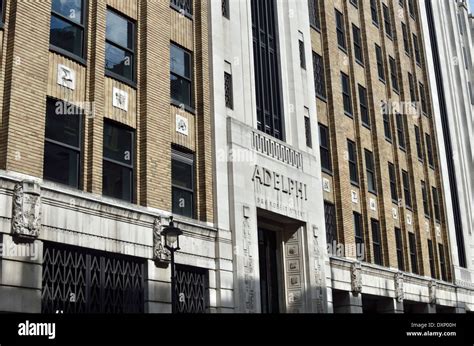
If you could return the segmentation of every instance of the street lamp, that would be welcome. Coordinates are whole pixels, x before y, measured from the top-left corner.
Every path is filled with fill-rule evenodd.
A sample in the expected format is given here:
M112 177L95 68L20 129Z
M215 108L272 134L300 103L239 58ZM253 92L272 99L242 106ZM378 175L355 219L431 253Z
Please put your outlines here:
M164 227L163 231L160 234L164 236L165 244L165 248L170 251L171 257L171 283L172 297L171 295L172 301L172 313L177 313L176 304L176 294L175 271L175 266L174 253L180 249L179 244L179 236L183 234L182 230L174 225L173 218L171 215L169 225Z

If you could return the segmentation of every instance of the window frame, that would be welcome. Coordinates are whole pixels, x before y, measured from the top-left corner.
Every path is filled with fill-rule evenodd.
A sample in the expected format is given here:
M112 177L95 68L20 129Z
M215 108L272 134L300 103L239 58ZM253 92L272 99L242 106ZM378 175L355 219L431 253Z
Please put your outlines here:
M369 149L364 149L364 153L366 166L367 184L368 192L372 194L377 194L377 182L375 168L374 153L368 150Z
M397 260L398 269L402 271L405 271L405 267L404 250L402 232L400 228L396 227L395 227L394 231L395 235L396 246Z
M409 210L413 209L412 208L412 200L411 185L409 176L407 171L403 170L402 171L402 179L405 203L405 207Z
M430 168L434 169L434 160L433 149L432 145L431 136L427 133L425 133L425 140L427 155L428 163Z
M328 174L332 174L333 169L332 164L331 145L330 141L329 128L323 124L319 123L318 122L319 136L320 151L321 163L321 167L322 171ZM325 167L323 164L322 156L323 158L322 151L327 152L327 155L329 167ZM322 134L322 130L325 132L326 136L324 136L325 140L327 143L327 147L322 144L322 140L323 138Z
M416 125L414 125L415 136L415 140L417 152L417 156L420 162L423 162L424 160L424 154L422 146L421 137L421 133L420 128Z
M401 23L402 27L402 32L403 42L405 53L409 56L411 56L411 49L409 41L409 33L407 25L403 22Z
M398 206L399 200L399 196L397 188L397 177L395 165L391 162L388 162L389 179L391 195L392 202L397 204Z
M441 272L441 278L443 281L447 281L447 271L446 260L445 256L444 247L442 244L438 244L439 257Z
M87 49L88 29L87 31L88 23L88 16L89 2L85 0L81 0L83 17L80 24L73 21L61 14L53 10L53 4L51 1L50 21L49 28L50 32L49 43L49 50L55 53L62 55L75 61L79 63L84 66L87 66ZM82 56L77 55L65 49L56 46L51 43L51 18L54 16L59 19L82 29ZM1 14L1 22L0 29L4 28L4 23L6 4L7 0L3 0L2 6L0 6Z
M389 56L389 60L390 72L392 88L398 95L400 91L400 87L398 79L398 70L397 66L396 61L393 57Z
M362 43L362 36L360 28L355 25L356 24L352 24L353 37L354 53L355 61L364 68L364 64L365 66L364 57Z
M370 6L372 23L377 27L379 27L379 18L377 4L377 0L370 0Z
M335 9L336 32L337 36L337 41L339 49L340 49L346 53L347 53L347 40L346 36L344 18L344 14L337 9Z
M310 20L310 26L314 29L319 32L321 31L321 26L320 7L319 0L308 0L308 5ZM314 17L314 21L312 20Z
M359 84L358 85L359 100L360 116L362 125L370 130L371 128L371 123L370 114L368 106L367 90L366 88Z
M425 181L423 180L420 181L421 186L422 196L423 209L425 217L429 219L431 216L430 217L430 212L428 198L428 193Z
M354 237L356 246L359 244L365 245L364 236L364 228L362 216L360 213L354 211L353 214L354 235Z
M348 157L349 171L349 175L350 181L352 185L359 186L359 184L360 178L359 180L358 163L357 165L358 158L357 147L355 142L347 138ZM355 177L355 179L353 179L353 174ZM353 149L352 151L349 149ZM353 158L350 157L353 156Z
M392 131L392 127L390 119L390 113L386 112L385 108L382 110L384 130L384 136L387 141L391 143L392 143L393 139Z
M396 113L395 116L396 120L397 136L398 147L403 151L406 151L406 139L405 126L403 116L401 113Z
M131 170L130 181L130 200L126 200L122 198L118 198L107 194L104 191L104 186L102 186L102 194L107 197L116 199L130 203L134 203L136 195L136 183L135 185L136 171L135 163L136 155L136 130L126 125L113 120L112 119L104 118L103 131L105 132L106 125L115 127L128 132L131 134L131 145L132 147L130 151L131 158L130 160L131 164L129 165L122 162L112 159L105 157L105 140L103 140L103 147L102 162L106 161L112 164ZM102 177L104 176L102 167Z
M312 51L313 65L313 78L314 80L316 97L320 99L325 102L327 101L327 89L326 83L325 70L324 57L320 55L314 51ZM318 89L317 85L320 85L322 90L322 94ZM319 79L319 83L315 82Z
M432 191L433 207L435 219L435 220L439 225L441 222L441 210L439 194L438 190L436 187L432 186Z
M346 115L352 118L353 116L353 111L352 98L351 91L350 78L348 75L341 71L341 86L343 98L343 103L344 111L345 115ZM348 108L350 109L346 109L346 106L350 107Z
M43 155L46 149L46 143L59 147L74 151L78 154L77 173L77 185L62 184L62 183L44 177L44 171L43 174L43 179L49 181L76 189L80 189L83 182L82 176L84 153L83 148L84 144L84 140L83 136L84 132L84 128L83 127L85 122L84 115L84 111L78 114L74 114L74 116L79 116L78 133L78 140L79 138L78 148L65 143L51 139L46 136L48 104L50 102L52 103L54 108L54 103L61 102L67 104L71 104L65 100L61 100L53 97L47 97L46 100L45 132L44 140L45 146L43 150ZM43 167L44 165L44 160L45 154L43 160Z
M172 71L170 63L170 74L180 79L181 78L185 80L190 83L190 106L173 98L172 94L171 85L171 78L170 81L170 103L175 106L180 107L184 106L184 109L189 112L195 114L195 97L194 93L195 89L194 82L194 57L192 52L173 41L170 41L170 62L171 60L171 47L173 46L183 51L184 53L189 55L190 66L189 67L190 73L190 77L182 76Z
M434 254L434 250L433 243L431 239L427 239L428 249L429 261L430 269L430 273L432 278L437 278L436 274L435 263Z
M105 76L115 79L128 85L134 88L138 87L137 86L137 65L137 58L136 54L137 48L137 22L133 19L115 9L114 7L107 6L106 13L109 11L120 17L124 19L128 22L133 24L132 43L133 50L127 47L124 47L117 43L109 39L105 33L105 45L109 44L117 48L127 52L131 54L133 58L132 61L133 64L132 69L132 79L128 79L128 78L109 70L104 65ZM105 50L104 57L107 55ZM107 21L106 24L107 27Z
M232 74L229 73L225 71L224 74L224 82L225 102L226 108L233 110L234 108L233 87L233 81Z
M393 25L391 17L390 10L387 5L383 3L383 8L382 13L383 11L384 29L385 33L387 37L391 40L393 40Z
M386 82L386 78L385 73L383 58L383 53L382 49L379 45L375 43L375 47L376 59L378 75L379 80L384 83Z
M326 243L331 245L332 246L335 240L336 244L337 242L337 224L336 209L334 204L330 202L326 201L324 201L324 211L326 231ZM327 217L330 216L328 214L332 214L332 218Z
M194 219L196 218L196 189L197 185L196 178L196 161L195 154L181 149L177 147L173 146L171 152L171 161L178 161L182 163L187 164L192 167L192 172L191 181L192 189L176 185L173 181L173 172L171 169L171 189L172 207L173 205L173 193L174 189L176 189L187 192L192 194L192 207L191 205L192 214L191 218ZM172 209L172 213L178 215L185 217L190 217L179 213Z
M191 13L183 9L185 8L180 8L179 6L174 3L177 1L170 0L170 8L171 8L176 11L188 18L192 20L193 18L194 9L193 6L193 1L191 0L183 0L185 1L189 1L191 5Z
M408 232L409 236L409 245L410 255L411 269L412 273L413 273L418 275L419 273L418 256L417 251L416 237L414 233L410 232Z
M383 254L382 242L381 238L380 225L379 221L375 219L371 219L372 240L373 254L374 263L377 265L383 266L384 265Z

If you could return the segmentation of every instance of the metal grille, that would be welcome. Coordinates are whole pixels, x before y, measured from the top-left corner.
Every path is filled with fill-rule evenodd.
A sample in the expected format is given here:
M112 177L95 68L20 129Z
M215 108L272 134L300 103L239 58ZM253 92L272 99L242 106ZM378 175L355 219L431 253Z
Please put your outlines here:
M224 73L225 91L225 99L226 107L230 109L233 109L233 92L232 79L232 75L226 72Z
M44 249L42 283L42 313L49 313L144 313L144 261L138 259L102 252L90 251L80 248L46 243Z
M327 243L333 245L334 240L335 241L337 242L336 226L336 222L335 207L334 205L327 202L325 202L324 205L325 219L326 231Z
M185 13L185 14L192 15L193 13L193 11L192 0L171 0L171 3L170 1L171 6Z
M178 313L205 313L208 309L208 300L209 295L208 290L208 272L206 269L176 264L175 280L176 294L177 300L176 305Z

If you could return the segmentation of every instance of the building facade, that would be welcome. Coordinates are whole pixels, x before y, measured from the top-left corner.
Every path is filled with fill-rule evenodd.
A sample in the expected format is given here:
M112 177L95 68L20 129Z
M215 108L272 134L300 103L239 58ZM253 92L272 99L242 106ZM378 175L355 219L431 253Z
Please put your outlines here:
M0 133L0 312L109 313L172 312L172 299L178 312L313 313L364 312L461 312L474 310L473 290L469 283L460 284L460 270L450 179L446 148L432 74L431 46L423 22L425 14L420 1L370 0L207 0L99 0L3 1L2 6L0 77L1 110ZM174 224L183 230L176 256L176 277L171 285L170 255L161 232L174 217ZM466 246L469 242L470 228L462 233Z
M117 1L53 0L49 1L2 1L0 92L2 96L0 136L0 210L2 255L0 259L0 312L169 312L171 308L169 252L164 247L161 232L172 214L184 234L181 238L181 249L176 255L179 311L218 311L222 306L233 308L233 301L227 298L233 287L221 290L216 287L225 281L225 270L231 271L232 258L219 257L219 248L231 247L229 238L219 236L214 225L214 216L209 66L208 7L204 1Z
M448 207L447 220L451 242L451 250L453 254L454 282L459 286L472 289L474 280L474 218L473 213L474 189L472 172L474 168L473 155L474 149L472 141L473 131L474 105L473 34L474 22L469 10L469 4L465 1L442 2L438 1L426 1L422 11L424 35L428 44L428 63L432 90L437 117L436 126L440 135L438 139L441 150L440 161L444 177L444 188L450 198L447 198Z

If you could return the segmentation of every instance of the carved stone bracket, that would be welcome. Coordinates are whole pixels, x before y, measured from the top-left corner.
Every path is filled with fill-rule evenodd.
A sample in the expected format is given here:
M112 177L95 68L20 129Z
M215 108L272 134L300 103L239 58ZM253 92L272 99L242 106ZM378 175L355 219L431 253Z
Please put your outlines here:
M12 234L18 241L31 242L38 238L41 230L41 189L39 183L32 181L25 180L15 185L12 204Z
M170 252L164 247L164 239L161 234L162 228L162 222L161 217L157 217L154 221L153 228L153 258L157 266L161 266L166 265L170 262L171 258Z
M351 289L354 294L358 294L361 293L362 289L362 267L360 262L356 262L351 265Z
M404 300L404 274L400 272L398 272L395 276L394 280L395 286L395 294L396 300L400 303L402 303Z
M432 280L429 284L429 303L432 304L436 304L437 302L437 284L436 282Z

